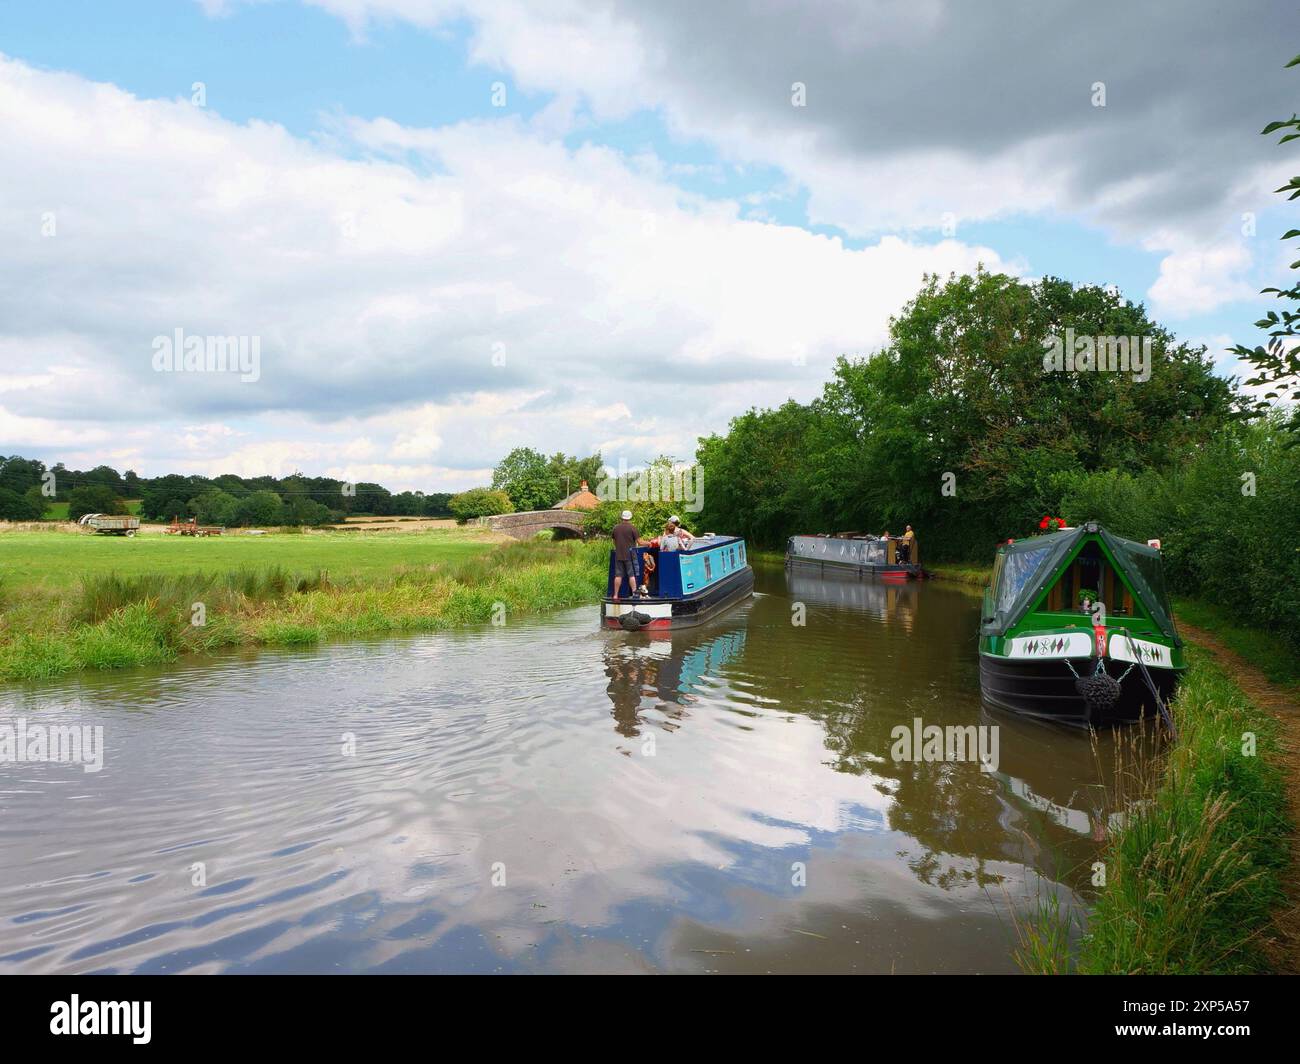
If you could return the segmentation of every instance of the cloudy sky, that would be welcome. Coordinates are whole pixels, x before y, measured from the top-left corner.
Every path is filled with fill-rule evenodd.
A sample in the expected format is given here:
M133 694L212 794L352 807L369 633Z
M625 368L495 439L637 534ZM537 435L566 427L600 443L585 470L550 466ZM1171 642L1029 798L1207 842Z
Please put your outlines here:
M836 355L872 352L924 273L989 269L1115 285L1183 338L1221 348L1255 339L1261 288L1284 277L1287 210L1272 192L1295 167L1258 129L1300 106L1300 73L1282 68L1300 49L1300 10L1292 0L1186 0L1179 4L839 0L732 3L689 0L11 0L0 16L0 452L156 473L322 474L437 492L484 483L495 460L516 444L638 463L662 452L689 458L696 439L750 406L816 395ZM155 337L183 334L257 338L260 374L157 373Z

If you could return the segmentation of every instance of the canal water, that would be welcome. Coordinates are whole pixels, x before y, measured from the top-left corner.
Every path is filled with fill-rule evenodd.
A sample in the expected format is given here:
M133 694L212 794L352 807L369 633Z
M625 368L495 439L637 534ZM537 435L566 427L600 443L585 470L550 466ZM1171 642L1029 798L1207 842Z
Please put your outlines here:
M1013 972L1014 915L1056 895L1068 909L1086 904L1100 824L1096 758L1086 736L988 715L980 706L975 638L979 597L936 581L899 586L788 573L779 565L759 566L756 597L705 627L665 636L599 631L592 607L470 631L208 659L171 668L88 675L71 682L0 689L0 724L103 726L103 764L0 763L0 972ZM894 759L894 727L978 725L998 728L997 764Z

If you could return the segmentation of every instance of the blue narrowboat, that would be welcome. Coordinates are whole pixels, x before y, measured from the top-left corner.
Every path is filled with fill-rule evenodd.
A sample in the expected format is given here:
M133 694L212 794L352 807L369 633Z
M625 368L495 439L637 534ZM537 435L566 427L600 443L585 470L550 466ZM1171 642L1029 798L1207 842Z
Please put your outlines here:
M681 628L700 624L722 613L752 594L754 583L753 569L748 565L745 541L739 537L711 535L694 538L688 549L671 551L639 546L634 548L637 571L648 584L649 595L613 599L614 551L610 552L606 594L601 607L602 626L627 630Z

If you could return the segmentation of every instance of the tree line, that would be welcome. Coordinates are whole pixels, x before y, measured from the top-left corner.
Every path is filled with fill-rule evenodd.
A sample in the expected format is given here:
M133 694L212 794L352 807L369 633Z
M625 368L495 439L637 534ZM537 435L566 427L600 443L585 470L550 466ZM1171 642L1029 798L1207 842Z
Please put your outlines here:
M593 488L604 476L600 452L581 458L558 452L550 456L522 446L509 452L495 467L491 485L457 493L392 492L378 483L349 483L336 479L295 473L285 478L166 474L152 479L104 465L84 471L17 455L0 458L0 520L41 521L52 503L68 503L68 519L75 520L87 513L125 514L128 500L139 500L139 515L148 520L195 519L202 524L229 526L316 525L335 523L351 515L408 516L470 520L479 516L552 507L587 481Z
M51 503L66 503L71 521L87 513L125 513L127 500L139 500L140 517L157 521L195 518L204 525L320 525L340 521L350 515L449 517L451 493L393 492L377 483L349 483L329 477L311 477L298 473L282 478L267 476L246 478L229 473L213 478L197 475L168 474L154 478L140 477L133 469L122 473L104 464L89 470L72 470L61 463L48 467L42 461L15 455L0 458L0 520L42 520Z
M1216 376L1207 349L1184 344L1117 291L1050 278L1032 283L980 270L972 276L927 279L917 295L890 324L887 345L869 358L839 360L817 399L746 412L732 421L727 432L700 439L697 456L704 486L704 525L746 536L761 546L780 547L793 533L899 531L909 522L921 537L922 559L990 563L997 542L1034 534L1043 515L1060 515L1072 522L1099 519L1122 537L1163 540L1168 574L1174 588L1234 604L1246 619L1292 633L1300 631L1300 454L1294 423L1278 408L1261 409L1230 380ZM1150 339L1150 373L1095 368L1095 359L1080 358L1075 368L1056 367L1052 339L1067 336L1079 347L1117 337Z

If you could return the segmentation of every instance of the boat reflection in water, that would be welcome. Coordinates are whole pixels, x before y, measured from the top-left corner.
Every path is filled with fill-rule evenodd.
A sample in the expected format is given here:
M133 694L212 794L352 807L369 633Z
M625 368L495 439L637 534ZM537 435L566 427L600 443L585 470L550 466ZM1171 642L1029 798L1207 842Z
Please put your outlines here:
M1044 723L983 708L980 715L981 725L1000 728L1000 765L990 776L1006 791L1008 824L1022 820L1027 826L1037 814L1073 835L1099 844L1123 822L1123 812L1116 807L1115 744L1123 740L1109 733L1098 735L1096 747L1083 736L1074 744L1063 743L1058 730Z
M604 652L605 673L609 681L606 690L611 702L616 731L626 738L638 738L644 724L643 709L651 709L660 713L659 726L674 731L685 714L685 707L707 690L709 678L744 650L747 629L741 625L722 631L677 630L654 634L629 635L610 641Z
M863 579L855 575L830 571L822 575L792 568L785 573L786 586L792 599L797 602L868 614L880 621L898 623L908 633L913 631L920 589L916 583L893 584Z
M812 630L840 624L857 614L861 619L857 641L841 634L833 644L846 661L814 660L826 651L824 641L810 642L805 649L822 706L807 705L804 711L824 721L831 748L840 753L839 769L894 778L892 822L927 845L928 852L912 866L919 876L950 862L953 854L1018 861L1086 896L1091 890L1087 875L1098 845L1123 815L1113 807L1116 736L1067 734L1044 723L990 709L979 700L977 672L965 645L976 622L977 596L938 582L891 584L828 572L822 575L792 568L783 574L790 602L804 605ZM875 755L888 753L890 729L915 718L943 726L997 728L998 762L994 771L969 771L965 765L896 765ZM1000 853L984 848L993 837L1001 840ZM988 827L972 832L972 825L983 818ZM954 807L964 811L960 818L949 816Z

